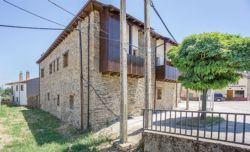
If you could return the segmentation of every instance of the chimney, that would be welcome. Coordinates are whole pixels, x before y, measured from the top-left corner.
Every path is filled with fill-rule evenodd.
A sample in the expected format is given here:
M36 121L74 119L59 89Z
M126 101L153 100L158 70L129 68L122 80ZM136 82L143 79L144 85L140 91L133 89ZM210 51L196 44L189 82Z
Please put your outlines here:
M30 72L28 71L26 71L26 80L29 80L30 78Z
M21 71L19 74L19 81L22 81L23 80L23 76Z

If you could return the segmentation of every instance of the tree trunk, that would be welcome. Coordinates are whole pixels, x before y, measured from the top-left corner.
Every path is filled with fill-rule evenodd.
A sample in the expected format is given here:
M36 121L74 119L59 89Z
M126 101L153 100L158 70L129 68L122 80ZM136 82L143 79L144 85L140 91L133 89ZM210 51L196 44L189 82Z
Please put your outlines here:
M181 100L182 96L180 95L182 95L182 91L183 87L181 83L180 85L180 89L179 96L180 100L179 101L181 104Z
M207 90L203 90L202 93L203 93L202 98L202 111L206 111L207 109L207 91L209 90L205 89ZM205 119L206 117L206 113L202 113L201 115L201 119Z
M189 89L187 87L186 92L186 110L189 110Z

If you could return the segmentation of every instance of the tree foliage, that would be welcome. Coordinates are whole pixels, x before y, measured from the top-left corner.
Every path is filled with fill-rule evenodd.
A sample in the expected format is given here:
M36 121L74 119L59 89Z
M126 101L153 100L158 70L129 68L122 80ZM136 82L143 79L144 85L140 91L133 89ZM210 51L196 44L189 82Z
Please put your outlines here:
M219 33L213 32L209 33L196 34L186 37L180 45L176 47L172 47L169 52L168 55L174 65L180 70L181 74L178 80L186 87L191 89L196 90L202 91L210 89L220 89L226 87L228 84L237 82L241 76L240 72L245 70L249 68L248 66L250 62L249 58L250 54L250 38L243 38L238 35Z
M178 79L186 88L190 88L194 90L201 91L203 92L202 103L202 111L206 111L207 89L221 89L227 86L228 84L237 82L241 76L241 72L246 70L250 70L249 66L250 60L249 61L250 53L250 38L243 38L238 35L219 33L213 32L209 33L196 34L186 37L182 43L178 46L172 47L168 53L169 57L174 65L180 70L181 74ZM206 118L206 114L202 112L201 118L204 119Z
M4 97L9 96L12 94L12 89L10 88L2 89L1 87L0 92L0 96Z

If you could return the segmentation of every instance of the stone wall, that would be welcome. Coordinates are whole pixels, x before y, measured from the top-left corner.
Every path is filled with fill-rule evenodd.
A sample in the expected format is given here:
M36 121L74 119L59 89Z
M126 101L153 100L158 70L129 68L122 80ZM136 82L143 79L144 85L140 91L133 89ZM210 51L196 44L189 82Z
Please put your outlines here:
M144 150L146 152L250 152L250 148L246 146L225 143L220 143L216 141L212 142L207 140L198 141L187 137L173 136L166 134L148 132L144 132L143 134L143 138Z
M68 122L72 124L77 127L81 126L80 125L80 73L79 66L80 68L79 61L79 48L78 31L72 31L65 39L65 40L56 47L52 53L43 60L40 64L40 70L44 68L44 77L40 79L40 97L41 109L47 111L56 116L63 121ZM49 73L49 64L56 60L59 57L59 70L55 72ZM67 67L63 67L63 54L68 52L69 58ZM74 105L73 109L70 108L69 103L69 98L70 94L74 96ZM60 97L60 106L57 105L57 95L61 96ZM83 40L87 41L86 40L86 36L83 36ZM48 92L50 95L50 100L48 100ZM84 46L83 51L86 51L86 48ZM87 22L86 19L82 22Z
M120 77L116 76L105 75L99 72L100 48L99 40L98 38L100 30L100 17L99 12L95 11L94 13L91 13L91 24L96 25L91 28L90 43L90 60L89 64L90 68L90 99L87 98L87 85L85 85L84 90L86 90L84 94L85 96L85 101L89 100L90 106L90 124L93 130L97 130L105 126L109 125L118 119L120 114ZM141 114L141 110L144 106L144 78L128 78L128 111L129 115L133 116L137 116ZM83 60L83 64L87 66L87 61L88 60ZM85 59L86 59L87 53L86 51L83 55ZM84 111L86 112L85 116L87 116L87 107ZM83 77L87 78L87 72Z
M156 84L156 99L155 103L156 101L155 109L172 109L175 103L176 97L176 83L172 83L168 82L157 81ZM161 89L162 91L162 98L160 99L157 98L157 89Z

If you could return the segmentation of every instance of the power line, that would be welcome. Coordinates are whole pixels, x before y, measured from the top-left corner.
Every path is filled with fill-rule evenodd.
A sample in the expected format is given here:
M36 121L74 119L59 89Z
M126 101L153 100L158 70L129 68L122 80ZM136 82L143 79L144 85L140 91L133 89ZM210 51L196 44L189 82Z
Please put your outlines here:
M40 30L48 30L61 31L66 30L61 28L56 28L42 27L38 27L24 26L9 25L0 24L0 27L12 28L23 29Z
M59 23L49 19L41 16L37 14L27 10L10 2L6 0L2 0L5 2L9 4L10 5L14 6L14 7L19 9L23 11L39 18L47 21L61 26L66 27L65 25ZM46 30L62 30L64 29L51 28L35 27L16 26L14 25L2 25L2 27L17 28L29 29ZM78 16L77 16L73 13L67 10L54 2L51 1L51 0L47 0L51 3L61 9L72 15L81 19L82 21L83 19ZM121 41L117 39L113 39L100 36L95 36L103 39L113 40L112 41L120 42ZM143 48L141 48L132 44L129 44L127 41L128 45L129 45L134 47L138 49L139 50L143 50ZM99 29L103 32L107 34L111 34L107 32L101 29ZM152 49L155 48L160 47L158 46L154 47L152 47ZM81 32L84 34L87 34L85 33ZM65 30L67 30L66 28Z
M30 11L25 9L10 2L6 0L2 0L5 2L9 4L10 5L14 6L14 7L19 9L25 12L30 14L39 18L47 21L58 25L60 26L67 27L65 26L64 25L59 23L47 18L41 16Z
M76 16L75 14L69 11L56 3L50 0L48 0L48 1L57 7L66 12L72 15L72 16ZM80 19L82 19L81 17ZM79 16L77 16L77 17L78 17Z
M153 1L154 0L150 0L150 4L153 9L159 18L166 29L172 38L176 43L178 43L173 35L170 31L166 24L163 20L158 11L155 7Z
M62 10L75 17L81 20L85 20L84 19L76 15L63 7L56 3L50 0L48 0L50 3ZM111 34L106 31L100 28L101 31L106 34ZM92 24L87 25L89 26Z

